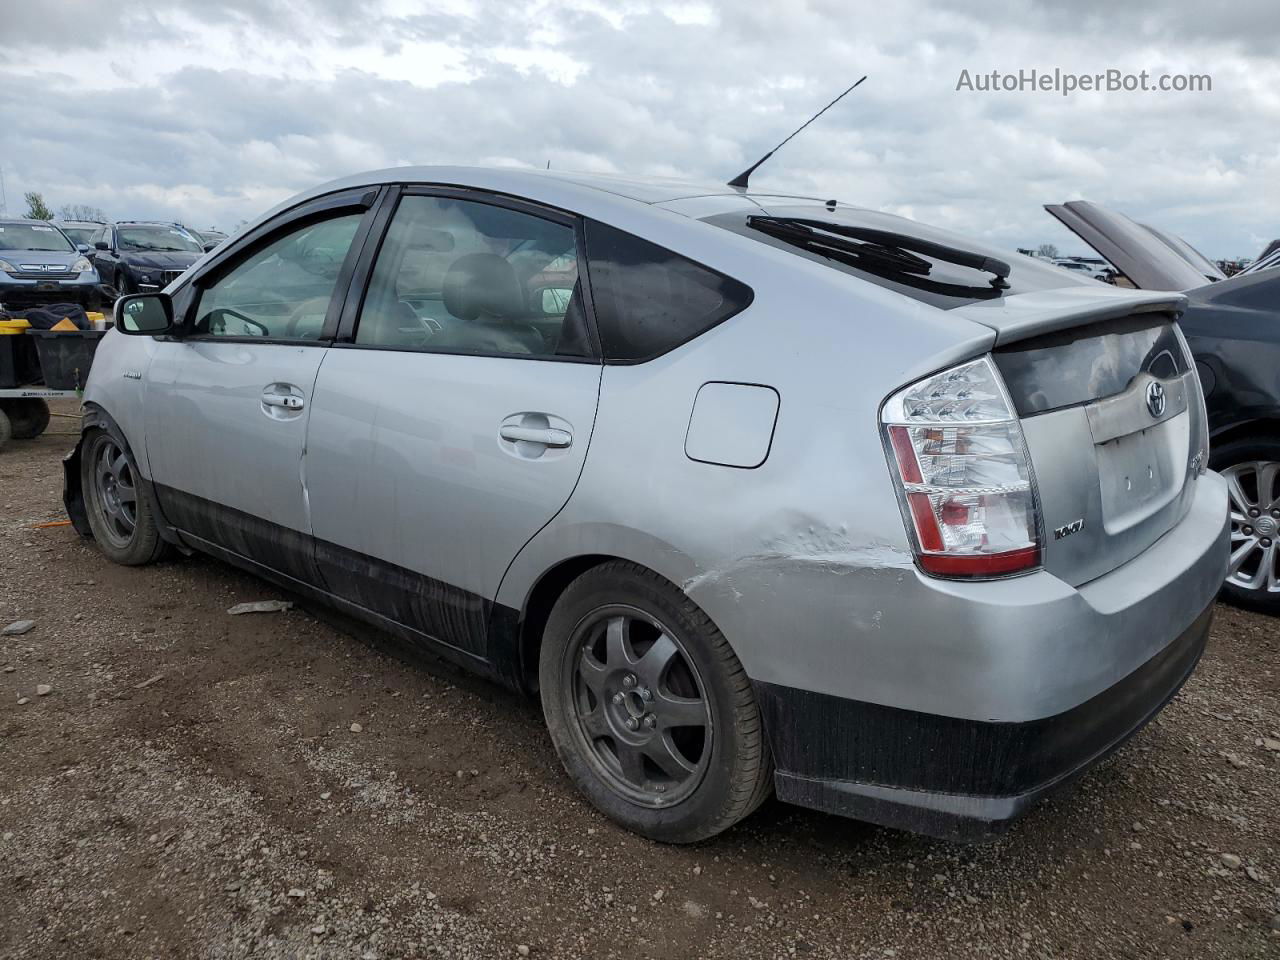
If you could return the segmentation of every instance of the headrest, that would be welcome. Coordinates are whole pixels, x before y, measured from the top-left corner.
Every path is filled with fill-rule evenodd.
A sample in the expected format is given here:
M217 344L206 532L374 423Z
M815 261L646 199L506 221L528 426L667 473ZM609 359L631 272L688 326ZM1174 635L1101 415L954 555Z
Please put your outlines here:
M442 294L445 308L449 313L460 320L471 321L484 314L500 317L519 317L525 312L523 292L513 267L501 257L490 253L475 253L462 256L450 267L444 278Z

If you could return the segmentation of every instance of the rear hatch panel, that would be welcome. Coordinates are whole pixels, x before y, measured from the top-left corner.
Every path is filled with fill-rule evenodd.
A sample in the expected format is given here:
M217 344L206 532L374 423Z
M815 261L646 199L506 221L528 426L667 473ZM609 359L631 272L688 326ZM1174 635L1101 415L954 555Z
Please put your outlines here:
M1194 373L1169 314L1145 313L1043 335L996 348L993 354L1020 417L1035 476L1044 524L1044 569L1075 586L1111 571L1147 549L1182 519L1191 504L1204 441L1202 403Z

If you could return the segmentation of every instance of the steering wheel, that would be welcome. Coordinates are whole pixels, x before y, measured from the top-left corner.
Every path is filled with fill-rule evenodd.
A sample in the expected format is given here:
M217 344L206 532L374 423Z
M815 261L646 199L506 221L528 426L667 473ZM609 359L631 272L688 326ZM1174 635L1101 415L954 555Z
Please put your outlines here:
M322 316L321 329L316 331L315 338L319 338L323 325L323 318L327 311L330 300L330 296L315 296L301 302L292 310L284 324L283 330L286 337L292 339L298 339L298 325L304 318L318 313Z
M260 331L260 335L265 337L270 335L270 329L257 320L235 310L231 308L222 307L218 308L214 312L218 318L227 315L231 316L239 320L247 326L256 328ZM212 318L210 322L210 327L212 327Z

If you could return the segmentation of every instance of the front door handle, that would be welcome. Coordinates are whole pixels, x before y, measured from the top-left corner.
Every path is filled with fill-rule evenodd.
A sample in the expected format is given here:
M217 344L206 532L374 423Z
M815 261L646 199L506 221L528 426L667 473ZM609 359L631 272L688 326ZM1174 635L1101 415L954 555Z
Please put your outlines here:
M261 411L272 420L293 420L298 418L300 411L306 406L302 390L295 385L281 382L267 384L260 395Z
M278 407L290 410L301 410L304 406L304 400L300 397L288 395L264 394L262 398L262 404L269 406Z
M503 439L513 442L521 441L540 444L548 447L563 448L570 446L572 439L572 434L568 431L556 428L548 428L531 427L514 424L504 424L500 429L500 435Z

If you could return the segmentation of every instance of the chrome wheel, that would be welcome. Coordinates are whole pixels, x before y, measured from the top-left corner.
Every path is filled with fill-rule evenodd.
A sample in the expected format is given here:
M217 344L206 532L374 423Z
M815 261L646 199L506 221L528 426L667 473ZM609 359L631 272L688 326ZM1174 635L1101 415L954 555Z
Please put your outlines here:
M133 471L127 456L112 439L104 439L100 445L94 464L94 482L95 504L110 536L121 545L127 545L132 538L137 525L137 491Z
M1280 533L1280 461L1248 461L1229 466L1221 471L1228 484L1231 522L1231 552L1226 582L1240 589L1268 594L1280 594L1280 572L1277 568L1280 552L1277 546L1277 538Z
M709 766L714 728L705 686L687 650L673 632L651 616L634 607L619 605L600 608L579 623L566 647L563 668L572 726L596 775L614 791L631 802L652 807L668 806L685 798L697 789Z

